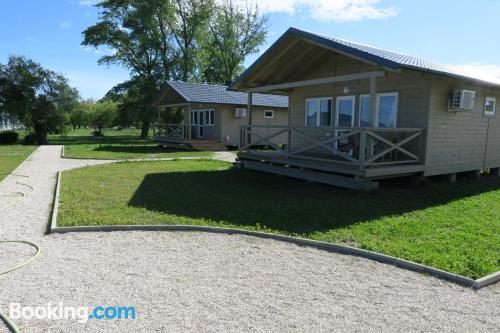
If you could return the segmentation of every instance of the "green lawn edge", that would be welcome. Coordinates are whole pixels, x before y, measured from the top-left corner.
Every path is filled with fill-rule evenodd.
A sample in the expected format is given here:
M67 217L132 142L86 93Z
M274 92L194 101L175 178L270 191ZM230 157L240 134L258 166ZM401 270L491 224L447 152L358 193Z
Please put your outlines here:
M199 161L157 162L135 162L133 168L126 165L88 167L62 173L58 226L140 224L202 225L268 232L352 246L416 262L475 279L500 270L499 236L500 196L500 180L496 178L463 181L458 184L430 184L414 191L397 187L382 190L373 194L354 192L231 167L226 162L203 160ZM298 199L305 196L309 198L305 202ZM329 202L335 202L329 207L324 206ZM330 219L324 215L336 216Z
M13 145L0 145L0 182L4 179L11 173L33 153L39 146L26 146L15 144Z

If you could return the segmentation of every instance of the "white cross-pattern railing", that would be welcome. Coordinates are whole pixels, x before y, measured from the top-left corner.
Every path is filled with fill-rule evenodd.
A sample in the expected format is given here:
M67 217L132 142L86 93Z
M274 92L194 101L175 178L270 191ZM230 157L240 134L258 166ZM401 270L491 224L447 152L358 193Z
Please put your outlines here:
M417 128L378 128L356 127L299 127L277 126L256 126L247 125L241 126L239 151L263 150L267 149L281 152L286 157L302 157L358 166L362 168L385 165L409 164L422 162L423 150L422 142L424 130Z
M180 141L189 139L189 133L191 126L182 124L155 124L155 136L161 138Z

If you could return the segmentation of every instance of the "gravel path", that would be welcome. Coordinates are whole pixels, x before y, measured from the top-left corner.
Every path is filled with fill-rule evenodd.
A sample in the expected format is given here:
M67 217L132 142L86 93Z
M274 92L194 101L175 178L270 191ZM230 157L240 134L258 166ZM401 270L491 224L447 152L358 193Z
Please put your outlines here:
M15 172L28 178L11 175L0 184L0 195L24 192L24 197L0 197L0 239L26 239L38 243L42 249L42 256L25 268L0 277L0 311L7 313L11 302L34 306L62 302L66 305L131 305L137 307L138 319L134 321L91 321L84 323L69 321L15 320L24 332L213 332L236 331L278 332L289 331L311 332L320 331L422 331L489 332L500 331L500 284L476 292L444 281L360 258L334 254L275 241L242 236L198 233L166 232L75 233L44 236L57 171L107 162L59 159L60 146L43 146ZM0 246L0 270L15 262L15 252L23 259L33 250L22 246Z

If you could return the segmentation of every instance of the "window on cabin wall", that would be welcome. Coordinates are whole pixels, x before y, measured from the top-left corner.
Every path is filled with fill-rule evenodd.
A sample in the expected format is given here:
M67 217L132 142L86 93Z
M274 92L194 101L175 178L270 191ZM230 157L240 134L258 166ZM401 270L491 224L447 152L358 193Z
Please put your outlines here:
M337 109L336 116L337 116L336 121L336 126L343 127L354 127L355 107L355 96L343 96L337 97L337 101L336 108Z
M495 115L496 109L496 98L490 97L486 97L485 101L484 114L487 115Z
M377 107L378 123L378 127L383 128L395 128L397 121L398 97L398 93L390 93L386 94L377 94Z
M398 105L398 93L385 93L381 94L377 94L376 127L385 128L396 128L397 123ZM360 95L360 101L359 112L360 114L358 123L360 127L371 127L370 118L370 109L371 105L370 100L371 100L370 95Z
M264 118L269 119L273 119L274 117L274 111L272 110L265 110L264 113Z
M306 113L305 126L331 126L332 104L332 98L312 98L310 99L306 99Z
M370 119L370 96L368 95L361 95L360 98L359 112L360 112L359 120L359 124L357 124L361 127L369 127L371 126Z

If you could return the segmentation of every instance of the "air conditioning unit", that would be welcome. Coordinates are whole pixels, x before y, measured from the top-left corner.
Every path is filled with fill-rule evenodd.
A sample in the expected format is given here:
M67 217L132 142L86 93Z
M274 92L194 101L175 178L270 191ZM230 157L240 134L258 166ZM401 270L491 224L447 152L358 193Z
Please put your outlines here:
M476 91L467 90L454 90L450 102L450 111L465 110L473 110L475 102Z
M235 108L234 113L235 117L238 118L242 118L246 117L246 110L247 112L246 108Z

